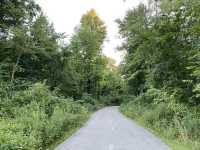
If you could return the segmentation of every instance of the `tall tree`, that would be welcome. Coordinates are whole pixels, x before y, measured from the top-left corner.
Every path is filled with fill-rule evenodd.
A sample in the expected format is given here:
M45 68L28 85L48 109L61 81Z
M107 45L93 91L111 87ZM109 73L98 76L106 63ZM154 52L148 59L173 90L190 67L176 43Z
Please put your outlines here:
M1 64L8 64L3 66L5 67L6 66L6 72L11 72L7 75L11 77L10 78L11 82L13 82L15 75L16 70L17 72L19 62L21 57L23 53L30 51L31 41L31 39L29 35L29 31L28 31L31 24L39 13L40 13L40 7L32 0L22 0L24 1L16 0L2 0L0 3L0 14L1 12L0 19L0 51L1 55L0 56L0 60Z
M127 51L124 64L124 74L129 85L129 91L136 95L140 94L150 88L168 89L168 92L179 93L179 100L182 101L188 102L192 96L192 87L191 80L193 80L190 75L191 73L188 69L188 60L192 54L198 52L198 32L195 33L190 31L198 30L199 22L197 15L199 15L199 2L191 0L190 3L185 3L188 1L173 1L168 1L169 5L167 9L161 7L167 1L160 1L157 16L154 11L150 11L149 11L145 5L141 5L134 9L129 11L124 19L118 21L121 35L126 39L121 48ZM174 7L170 6L174 3Z
M103 60L102 49L102 45L106 35L106 29L105 25L102 20L98 17L94 9L92 9L82 16L81 21L81 25L76 28L76 32L74 36L73 36L71 40L71 44L69 45L69 49L72 53L71 59L74 59L73 64L78 75L80 80L79 83L81 91L84 92L91 94L97 95L97 92L93 89L97 89L98 83L101 77L101 73L98 72L103 68L99 66L104 65Z

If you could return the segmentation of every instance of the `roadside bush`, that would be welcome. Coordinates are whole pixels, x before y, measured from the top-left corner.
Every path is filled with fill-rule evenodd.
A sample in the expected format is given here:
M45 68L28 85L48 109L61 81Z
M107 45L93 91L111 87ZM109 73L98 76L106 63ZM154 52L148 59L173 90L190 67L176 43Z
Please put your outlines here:
M157 104L170 101L172 97L166 92L158 89L152 88L153 89L149 89L144 93L143 93L135 98L136 103L146 106L145 105Z
M189 141L193 141L194 146L194 150L200 145L200 127L199 129L200 123L200 114L199 109L194 107L192 108L184 104L179 102L174 94L170 94L161 90L151 89L146 92L140 95L133 100L127 103L123 103L120 108L123 113L130 118L135 119L142 123L146 126L160 133L166 137L172 139L178 139L182 141L188 142Z
M15 108L13 104L14 116L6 119L5 117L0 118L0 150L36 150L45 149L45 147L61 136L67 131L74 129L81 125L86 119L88 115L88 110L76 102L69 99L65 99L62 97L57 96L55 92L50 92L47 86L41 83L37 83L28 89L24 91L18 91L15 96L12 100L16 107Z
M17 92L16 93L13 100L14 105L15 109L18 105L18 107L22 107L23 106L32 103L30 102L35 102L39 105L44 109L46 114L51 115L53 111L54 104L58 102L59 101L59 97L54 92L50 92L47 86L43 84L39 83L37 83L33 85L33 86L26 90Z
M7 117L13 116L12 115L12 110L10 109L12 104L12 100L11 99L12 95L11 90L11 85L6 83L7 82L4 82L0 81L0 117L6 116Z
M85 107L90 111L94 111L97 110L98 105L99 105L95 98L91 96L93 95L86 93L84 93L81 98L81 99L77 101L79 103Z
M108 106L119 105L121 100L122 100L120 95L107 95L109 96L105 96L101 97L101 101L102 101L104 105Z
M121 94L122 95L114 93L113 94L105 96L102 96L100 99L100 101L103 105L108 106L118 106L122 104L122 103L126 103L133 100L134 98L135 100L135 96L131 95Z
M120 100L121 103L119 104L126 103L127 103L131 101L135 100L136 96L128 94L123 94L121 97L121 102Z
M91 94L86 93L85 92L81 98L81 100L85 103L92 104L90 105L95 105L95 101L96 101L92 96Z

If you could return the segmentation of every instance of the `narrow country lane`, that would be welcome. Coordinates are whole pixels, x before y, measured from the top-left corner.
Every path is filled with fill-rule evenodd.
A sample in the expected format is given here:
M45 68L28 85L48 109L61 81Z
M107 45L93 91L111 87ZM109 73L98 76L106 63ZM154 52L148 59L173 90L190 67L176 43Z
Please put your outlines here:
M64 142L54 150L170 150L170 148L163 143L156 137L152 134L124 116L119 112L117 107L109 107L102 109L95 113L83 128L82 128L75 134L69 139Z

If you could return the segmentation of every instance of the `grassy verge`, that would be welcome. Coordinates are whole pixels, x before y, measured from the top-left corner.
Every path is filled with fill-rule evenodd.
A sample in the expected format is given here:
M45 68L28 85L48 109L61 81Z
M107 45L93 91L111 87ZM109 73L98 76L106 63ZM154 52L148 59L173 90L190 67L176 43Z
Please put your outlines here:
M126 116L136 121L142 126L146 128L151 132L161 138L164 143L165 143L174 150L199 150L200 148L200 142L197 137L197 139L192 139L186 138L184 139L180 137L180 134L177 134L177 133L179 129L177 129L174 127L167 127L167 125L164 125L166 122L162 120L155 119L156 117L155 113L156 114L159 114L159 112L156 112L156 109L149 108L149 111L147 106L145 109L144 107L137 104L131 103L127 103L129 104L122 104L120 108L121 112Z
M75 127L70 129L71 130L66 131L65 133L52 143L45 148L45 150L54 150L55 148L56 147L67 139L69 138L83 126L85 122L89 119L90 115L88 115L83 121L83 122L79 124L79 125Z
M78 126L74 127L67 131L60 137L48 146L47 146L45 150L54 150L55 146L56 147L67 139L69 138L76 132L85 124L92 114L93 113L105 107L105 105L100 103L93 105L87 104L83 104L86 109L87 107L87 111L88 109L89 111L87 115Z

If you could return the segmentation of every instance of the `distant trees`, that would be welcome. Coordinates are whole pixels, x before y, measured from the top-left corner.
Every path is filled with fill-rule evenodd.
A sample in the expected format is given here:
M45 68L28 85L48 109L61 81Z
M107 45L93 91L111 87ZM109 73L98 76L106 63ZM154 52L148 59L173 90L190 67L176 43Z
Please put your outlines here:
M105 57L102 52L102 47L104 40L106 36L106 27L103 21L97 16L96 12L92 9L82 16L80 23L80 25L76 27L74 35L71 39L70 43L65 50L64 69L66 74L71 80L65 82L61 85L63 90L71 95L76 96L74 97L81 96L84 92L91 95L98 99L102 96L103 92L102 82L106 82L110 83L113 82L105 77L107 73L114 74L115 71L111 71L111 69L107 67L108 61L109 63L109 58ZM70 85L72 87L71 90L64 87L69 87L66 85Z
M96 10L90 10L87 14L83 15L81 21L81 25L76 28L76 32L72 38L69 46L68 49L71 53L71 57L74 69L78 75L80 80L80 87L79 87L81 92L85 92L91 94L97 95L98 83L101 78L101 70L104 69L105 64L102 53L102 49L101 47L103 43L106 33L106 28L104 24L97 15L95 11Z

